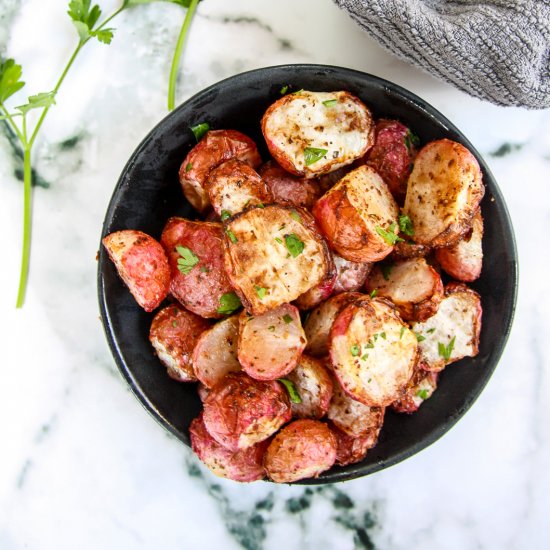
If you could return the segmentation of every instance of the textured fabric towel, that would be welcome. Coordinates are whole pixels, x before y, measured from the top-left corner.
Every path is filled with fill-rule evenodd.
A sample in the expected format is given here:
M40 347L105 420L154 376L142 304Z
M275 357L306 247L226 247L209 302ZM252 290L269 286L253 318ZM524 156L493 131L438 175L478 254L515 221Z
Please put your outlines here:
M550 107L550 0L351 0L334 0L336 4L345 9L362 27L385 47L399 56L423 68L435 76L451 83L467 93L500 105L517 105L535 109Z

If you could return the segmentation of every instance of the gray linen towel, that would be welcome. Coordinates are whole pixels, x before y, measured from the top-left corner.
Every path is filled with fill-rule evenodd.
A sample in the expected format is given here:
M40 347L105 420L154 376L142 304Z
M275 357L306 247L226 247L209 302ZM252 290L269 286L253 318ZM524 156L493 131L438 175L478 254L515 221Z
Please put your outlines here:
M474 96L502 105L514 105L537 109L550 107L550 0L451 0L333 0L343 8L370 34L390 51Z

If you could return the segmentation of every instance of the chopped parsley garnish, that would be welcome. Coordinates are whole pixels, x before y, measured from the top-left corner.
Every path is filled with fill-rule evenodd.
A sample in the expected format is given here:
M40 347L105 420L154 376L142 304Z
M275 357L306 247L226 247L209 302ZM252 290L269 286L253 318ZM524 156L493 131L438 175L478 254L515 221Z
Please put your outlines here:
M420 140L418 136L414 134L409 130L407 130L407 134L405 135L404 140L406 146L409 150L411 149L413 145L417 147L420 143Z
M387 230L383 229L380 225L376 227L376 231L385 241L389 245L393 245L398 242L403 242L404 240L398 236L395 232L396 227L396 223L392 222Z
M310 147L306 147L304 150L305 165L308 166L320 160L328 153L327 149L318 148Z
M189 248L181 246L176 246L176 250L181 257L177 259L177 265L178 269L181 273L185 275L189 274L193 267L199 263L199 259Z
M192 169L193 166L192 163L188 163L185 168L185 172L187 173L188 172Z
M368 295L372 298L376 297L377 293L378 295L378 291L375 287L375 289L373 289L371 293Z
M405 327L403 325L401 328L399 339L402 339L403 335L405 331Z
M304 248L304 243L294 234L292 233L288 235L285 235L284 239L285 241L285 245L289 253L295 258L303 252Z
M448 345L446 347L443 343L439 342L438 345L438 352L441 357L446 361L449 361L450 358L454 347L456 336L453 336Z
M177 321L175 320L173 320L172 323L172 327L176 328L178 325Z
M373 349L374 347L373 341L369 340L366 345L366 348L369 349Z
M290 85L284 85L280 90L280 95L284 95L288 92L289 86Z
M433 328L431 328L426 331L427 333L431 334L435 332L435 327Z
M331 107L337 104L338 102L338 100L336 99L331 99L321 102L327 107Z
M256 285L254 286L257 296L261 299L262 299L266 296L267 290L267 289Z
M231 213L230 212L226 210L222 210L220 216L221 220L224 221L231 217Z
M282 318L285 323L288 324L292 322L293 320L293 319L289 314L285 314Z
M263 203L259 203L255 206L257 206L257 208L261 208L261 209L265 208L264 204Z
M291 93L294 94L298 94L304 91L302 88L293 92Z
M301 218L296 210L292 210L290 213L290 215L293 219L299 223L303 222L302 221Z
M406 215L399 215L398 219L400 231L406 235L410 236L414 236L414 229L412 220Z
M424 388L425 389L421 389L416 392L416 396L422 399L422 400L426 400L428 397L428 393L429 393L428 389Z
M269 331L271 332L275 331L275 327L274 325L270 325L268 328Z
M368 352L367 354L366 352L362 357L361 355L361 360L363 360L363 361L367 359L369 356Z
M302 402L302 400L293 382L287 379L283 378L276 379L283 384L288 392L290 400L293 403L298 404Z
M200 140L210 129L209 123L205 122L190 127L190 128L194 135L197 142L201 141Z
M234 244L238 242L238 240L234 233L229 229L226 229L226 233L232 243Z
M385 281L388 281L392 271L395 265L395 263L390 260L386 260L388 261L384 261L379 264L381 272Z
M275 241L279 243L279 244L283 244L282 238L281 240L279 237L275 237Z
M210 271L210 269L206 266L201 266L200 269L201 272L206 273Z
M426 338L424 336L417 332L415 332L415 336L416 336L418 342L421 342L425 340Z
M355 357L359 355L360 353L360 346L357 344L355 344L350 347L350 351L351 355Z
M385 340L386 340L386 334L385 332L381 332L380 335L381 338Z
M241 307L241 302L238 296L233 292L229 292L224 294L220 298L220 306L217 310L217 313L227 315L231 314Z

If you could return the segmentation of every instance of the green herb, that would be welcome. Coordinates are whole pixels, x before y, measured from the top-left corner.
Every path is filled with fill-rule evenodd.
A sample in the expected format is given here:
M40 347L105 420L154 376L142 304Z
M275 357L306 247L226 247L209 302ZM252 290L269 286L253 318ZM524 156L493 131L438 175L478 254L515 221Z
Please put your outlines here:
M267 290L267 289L256 285L254 286L257 296L261 299L262 299L266 296Z
M386 340L386 334L385 332L381 332L380 335L381 338L385 340Z
M289 86L290 85L284 85L280 90L280 95L284 95L288 92Z
M227 315L231 314L241 307L241 302L238 296L233 292L229 292L224 294L220 298L220 306L217 310L217 313Z
M449 361L454 347L456 336L453 336L448 345L446 347L443 343L439 342L438 345L438 352L441 357L446 361Z
M390 260L385 261L379 264L381 272L383 276L384 280L388 281L392 271L395 266L395 263Z
M338 100L336 99L331 99L321 102L327 107L331 107L337 104L338 102Z
M278 238L280 237L275 237L275 241L279 243L280 244L284 243L283 242L282 239Z
M370 354L366 353L361 357L361 361L362 360L364 361L365 360L370 356L368 355Z
M285 314L282 318L285 323L288 324L292 322L293 320L293 319L289 314Z
M272 325L268 327L268 330L272 332L275 330L275 326Z
M189 274L193 267L199 263L199 259L189 248L181 246L176 246L176 250L181 257L177 259L178 269L181 273L185 275Z
M227 230L225 231L229 238L232 243L234 244L238 242L238 240L234 233L229 229L225 229Z
M400 231L406 235L411 236L415 235L414 234L413 222L412 221L407 215L399 215L398 219Z
M173 320L172 323L172 327L176 328L178 325L177 321L175 320Z
M377 233L385 240L388 245L393 245L397 242L403 242L403 239L398 236L395 232L396 227L396 223L392 222L387 231L380 226L377 226L376 229Z
M299 94L304 91L302 88L298 90L297 90L291 93L293 94L296 95L294 94Z
M373 289L369 295L371 298L375 298L378 292L378 290L377 289Z
M185 168L185 172L187 173L188 172L192 169L193 166L192 163L188 163Z
M428 397L429 390L425 388L423 389L421 389L416 392L416 396L417 396L423 400L426 400Z
M355 344L350 347L350 351L351 355L355 357L359 355L360 353L360 346L356 344Z
M370 383L372 380L372 378L369 378L367 382Z
M425 340L426 338L424 336L417 332L415 332L415 336L416 336L418 342L421 342Z
M376 342L379 336L378 332L377 334L376 332L373 336L375 342Z
M201 266L200 269L201 272L206 273L210 271L210 269L209 268L205 266Z
M192 126L189 127L193 133L197 142L199 142L202 137L210 130L210 126L209 123L205 122L204 123L200 123L196 125Z
M406 329L404 326L402 326L400 332L400 337L399 337L401 340Z
M286 227L286 223L283 223L279 228L280 231L284 229Z
M300 216L296 210L292 210L290 213L290 215L293 219L299 223L302 223L302 220Z
M366 345L366 348L369 349L373 349L374 347L374 343L370 340L369 340Z
M407 132L404 138L404 140L406 147L410 150L413 146L417 146L420 144L420 140L418 136L414 134L409 130L407 130Z
M287 379L283 378L276 379L283 384L288 392L291 403L300 404L302 400L293 382Z
M262 208L266 208L265 207L263 203L258 203L256 206L259 208L264 209Z
M426 331L426 332L430 334L434 333L435 332L435 328L431 328Z
M305 165L308 166L320 160L327 154L328 150L326 149L310 147L306 147L304 150Z
M284 239L285 241L285 245L289 253L295 258L303 252L304 248L304 244L296 235L292 233L293 234L285 235Z
M230 212L226 210L222 210L220 216L221 220L224 221L231 217L231 213Z

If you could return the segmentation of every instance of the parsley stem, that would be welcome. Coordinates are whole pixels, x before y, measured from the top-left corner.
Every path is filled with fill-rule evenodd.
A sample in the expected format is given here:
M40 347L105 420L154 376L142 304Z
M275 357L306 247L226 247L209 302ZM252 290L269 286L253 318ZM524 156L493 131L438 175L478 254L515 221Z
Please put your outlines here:
M32 188L31 157L31 145L27 144L24 149L24 196L23 219L23 234L22 253L19 284L16 306L16 308L21 308L24 303L26 292L29 268L31 241Z
M191 0L190 4L187 10L186 14L177 42L172 62L169 80L168 101L168 110L172 111L175 106L176 83L179 64L187 34L189 28L198 4L199 0Z
M8 111L4 105L3 102L0 106L2 110L2 111L6 117L6 121L9 122L10 125L17 136L24 146L25 142L23 136L12 116Z

